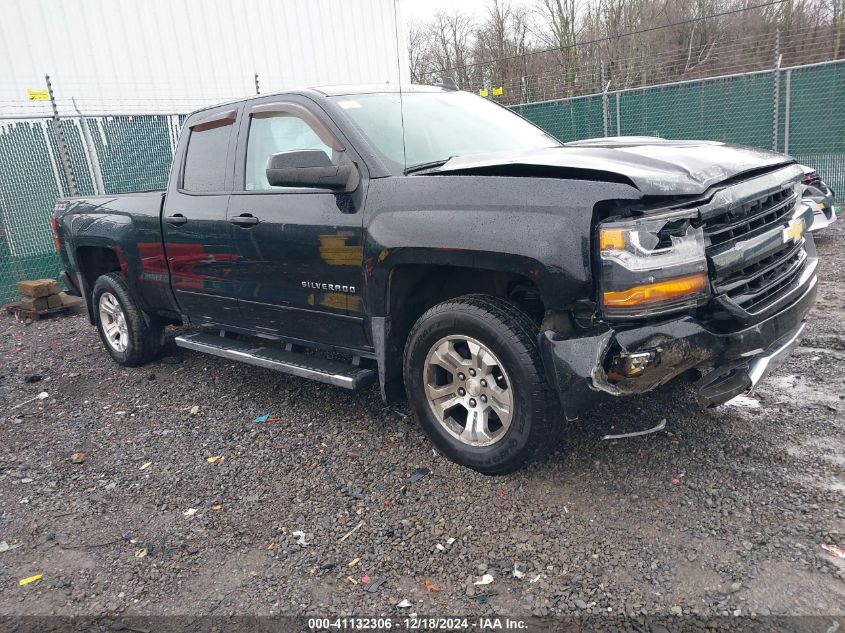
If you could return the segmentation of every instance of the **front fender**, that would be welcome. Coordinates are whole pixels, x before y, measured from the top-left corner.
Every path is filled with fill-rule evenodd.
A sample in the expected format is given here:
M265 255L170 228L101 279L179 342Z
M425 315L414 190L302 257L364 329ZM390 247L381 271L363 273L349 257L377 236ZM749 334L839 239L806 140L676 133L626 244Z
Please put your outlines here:
M412 176L372 180L367 200L364 260L369 315L381 316L387 315L387 291L391 270L409 264L448 265L519 274L535 282L548 309L561 310L591 293L591 230L594 205L601 200L635 199L642 196L637 190L626 184L544 178L474 176Z

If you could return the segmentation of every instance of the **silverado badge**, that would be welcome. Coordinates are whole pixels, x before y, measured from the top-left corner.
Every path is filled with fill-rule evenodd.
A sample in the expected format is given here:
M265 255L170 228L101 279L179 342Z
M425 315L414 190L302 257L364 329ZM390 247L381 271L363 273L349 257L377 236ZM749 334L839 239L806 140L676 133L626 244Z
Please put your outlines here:
M302 281L300 285L304 288L321 290L325 290L333 292L352 293L352 294L356 293L356 287L352 285L346 285L327 283L308 281Z

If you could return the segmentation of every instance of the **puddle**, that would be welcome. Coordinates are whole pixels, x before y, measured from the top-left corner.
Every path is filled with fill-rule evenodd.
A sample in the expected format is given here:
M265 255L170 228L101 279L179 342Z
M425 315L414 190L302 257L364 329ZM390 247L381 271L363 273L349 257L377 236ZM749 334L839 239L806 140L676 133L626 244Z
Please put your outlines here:
M761 407L760 401L755 398L743 395L739 395L728 401L724 405L739 408L756 409Z
M823 462L821 475L810 475L805 473L797 476L796 480L803 484L834 492L845 492L845 440L838 437L828 436L817 436L808 438L797 444L787 445L786 450L789 455L798 459L818 459Z
M842 402L836 389L831 389L829 385L820 385L806 376L790 375L768 376L759 386L758 393L764 396L764 404L797 403L805 404L809 402L829 405L839 407Z
M802 458L817 456L834 466L841 467L845 467L845 440L838 437L830 436L818 436L808 438L798 444L793 444L786 447L787 453L795 457Z
M744 596L749 609L757 611L763 608L793 616L806 615L819 616L827 614L840 614L845 600L845 590L840 581L830 575L796 568L786 563L773 562L767 564L760 569L757 578L753 580ZM820 631L831 630L821 626Z

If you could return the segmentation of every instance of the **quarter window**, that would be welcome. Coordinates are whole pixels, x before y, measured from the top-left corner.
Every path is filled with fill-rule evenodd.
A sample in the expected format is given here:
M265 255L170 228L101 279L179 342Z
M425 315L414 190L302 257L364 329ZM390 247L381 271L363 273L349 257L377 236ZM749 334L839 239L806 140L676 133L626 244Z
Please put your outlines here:
M250 125L247 147L245 183L245 190L277 190L286 188L269 185L266 175L267 162L271 155L282 152L301 150L322 150L331 158L333 156L331 148L326 145L310 125L303 119L287 112L271 112L252 115Z
M213 125L191 129L183 173L183 189L196 192L215 192L224 190L227 162L227 152L233 120L223 120Z

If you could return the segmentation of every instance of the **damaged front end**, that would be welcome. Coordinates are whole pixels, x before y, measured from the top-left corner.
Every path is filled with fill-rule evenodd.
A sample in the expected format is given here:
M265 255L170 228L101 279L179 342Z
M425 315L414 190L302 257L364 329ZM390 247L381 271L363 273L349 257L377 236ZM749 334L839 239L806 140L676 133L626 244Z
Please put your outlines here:
M592 392L601 391L619 396L646 393L691 370L696 370L695 388L701 401L708 406L719 405L740 394L748 393L793 350L804 328L804 319L816 300L816 280L814 276L798 300L785 310L762 322L734 332L716 332L691 317L682 317L657 324L617 331L607 325L579 336L548 331L540 333L541 350L548 377L559 393L566 417L573 420L588 402Z
M600 219L596 231L596 312L586 325L564 333L548 327L538 336L549 380L557 387L566 417L575 418L593 391L601 391L615 395L643 394L682 375L693 376L700 400L713 407L751 390L797 346L806 315L816 300L816 257L812 238L805 233L811 222L811 210L802 204L796 188L798 169L794 166L715 190L692 207Z

